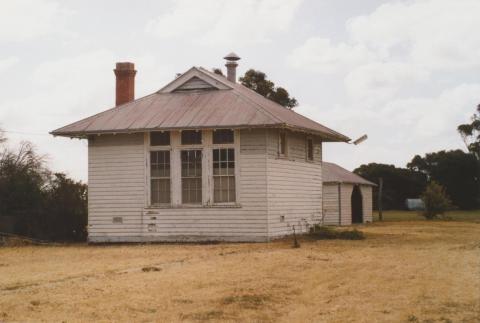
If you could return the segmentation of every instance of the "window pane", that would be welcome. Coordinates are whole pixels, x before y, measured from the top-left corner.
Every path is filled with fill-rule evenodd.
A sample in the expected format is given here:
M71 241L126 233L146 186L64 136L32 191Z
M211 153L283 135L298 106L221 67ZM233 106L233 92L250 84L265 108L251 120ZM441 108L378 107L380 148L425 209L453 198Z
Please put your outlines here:
M234 148L230 148L226 149L213 149L213 159L214 195L214 202L219 203L231 202L235 202L235 167Z
M313 160L313 140L311 139L307 139L307 159L309 160Z
M170 179L152 179L151 182L151 203L153 204L170 203Z
M151 204L170 203L170 151L154 151L150 153L150 166L151 188Z
M200 131L190 130L186 130L181 132L181 143L182 145L186 145L201 144L202 142L202 132Z
M182 203L187 204L202 204L202 150L185 150L181 152L181 162L182 184Z
M170 145L170 132L166 131L168 132L151 132L150 135L150 142L151 146L166 146Z
M234 131L229 129L221 129L213 131L213 144L223 144L234 143Z
M151 172L151 177L170 177L170 151L156 151L150 153L151 158L150 162Z
M286 133L284 132L280 132L279 137L279 154L281 155L285 155L286 151Z
M201 178L182 178L182 204L200 204L202 201L202 182Z

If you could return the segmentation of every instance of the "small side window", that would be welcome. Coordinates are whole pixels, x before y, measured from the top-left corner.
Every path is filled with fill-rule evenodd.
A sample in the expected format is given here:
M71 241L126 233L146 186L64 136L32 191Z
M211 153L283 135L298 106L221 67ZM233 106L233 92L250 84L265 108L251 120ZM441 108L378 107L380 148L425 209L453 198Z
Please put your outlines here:
M307 138L306 146L306 150L307 160L309 161L313 161L314 157L313 150L313 139L309 138Z
M286 133L283 131L282 130L279 134L279 143L278 152L280 156L285 156L286 154L286 148L287 150L286 143Z

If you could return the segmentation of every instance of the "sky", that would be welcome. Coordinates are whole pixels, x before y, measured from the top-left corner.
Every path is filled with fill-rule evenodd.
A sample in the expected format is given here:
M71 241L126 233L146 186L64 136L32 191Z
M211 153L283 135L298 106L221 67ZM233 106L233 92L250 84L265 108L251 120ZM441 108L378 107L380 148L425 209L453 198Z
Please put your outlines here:
M377 162L403 167L416 155L446 149L464 149L464 145L456 130L457 125L468 121L480 100L480 18L480 0L412 0L408 1L292 0L202 0L157 1L151 0L62 1L48 0L0 0L0 128L4 129L12 147L24 140L31 141L53 170L63 172L78 180L87 181L87 142L83 140L53 137L48 132L114 106L115 92L114 66L117 61L132 61L136 67L136 98L152 93L192 66L221 67L225 71L223 56L233 50L240 58L237 76L252 68L259 69L278 85L286 88L299 102L296 111L353 139L367 133L369 139L358 146L342 143L324 144L324 160L335 162L351 170L364 163Z

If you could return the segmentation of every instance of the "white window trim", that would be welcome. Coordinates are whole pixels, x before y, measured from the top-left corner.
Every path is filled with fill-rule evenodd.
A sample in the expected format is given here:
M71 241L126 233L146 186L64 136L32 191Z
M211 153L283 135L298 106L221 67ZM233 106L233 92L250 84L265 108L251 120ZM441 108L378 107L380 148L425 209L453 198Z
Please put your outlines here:
M210 193L212 205L217 206L233 206L239 204L239 186L240 188L239 181L239 156L240 152L239 145L240 136L238 130L234 130L234 142L229 144L212 144L212 148L210 152L210 156L212 162L210 167L211 177L212 181L211 182ZM235 180L235 202L214 202L214 192L213 169L213 149L231 149L232 147L234 150L234 154L235 174L234 172Z
M146 179L145 183L146 195L146 205L149 207L163 207L171 205L173 196L172 195L172 154L171 141L170 145L160 146L151 146L150 143L151 143L150 138L150 133L145 133L144 136L145 147L146 167ZM170 203L164 203L152 205L151 196L151 167L150 152L152 151L170 151Z
M190 145L181 145L181 131L170 131L170 146L150 146L150 132L144 133L145 168L145 190L146 194L145 203L145 208L192 208L215 207L223 207L228 208L237 207L241 207L240 200L240 130L234 130L234 144L213 144L213 130L202 130L202 144ZM214 188L213 179L213 149L218 148L234 148L235 152L235 202L215 203L213 201ZM182 204L181 169L181 159L180 155L182 150L202 150L202 204ZM162 204L152 205L151 200L150 151L158 151L160 150L170 150L170 204Z
M205 156L205 151L202 145L199 144L194 146L192 145L181 145L179 151L180 158L179 162L180 166L179 178L180 186L180 190L179 195L180 205L187 207L198 207L204 205L205 191L204 192L205 188L204 182L205 175L204 171L205 169L204 165L205 161L204 154ZM202 156L202 173L201 177L202 183L202 193L201 202L199 203L183 203L182 188L182 181L183 177L181 171L181 152L184 151L195 151L200 151ZM203 135L202 133L202 137L203 139Z

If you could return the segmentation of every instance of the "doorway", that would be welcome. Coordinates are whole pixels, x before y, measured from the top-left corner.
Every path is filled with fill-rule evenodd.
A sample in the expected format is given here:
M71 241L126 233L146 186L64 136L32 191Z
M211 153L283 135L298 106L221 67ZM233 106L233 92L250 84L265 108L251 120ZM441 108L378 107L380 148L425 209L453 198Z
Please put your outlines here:
M359 185L355 185L352 192L351 201L351 207L352 223L363 223L363 207L362 194Z

